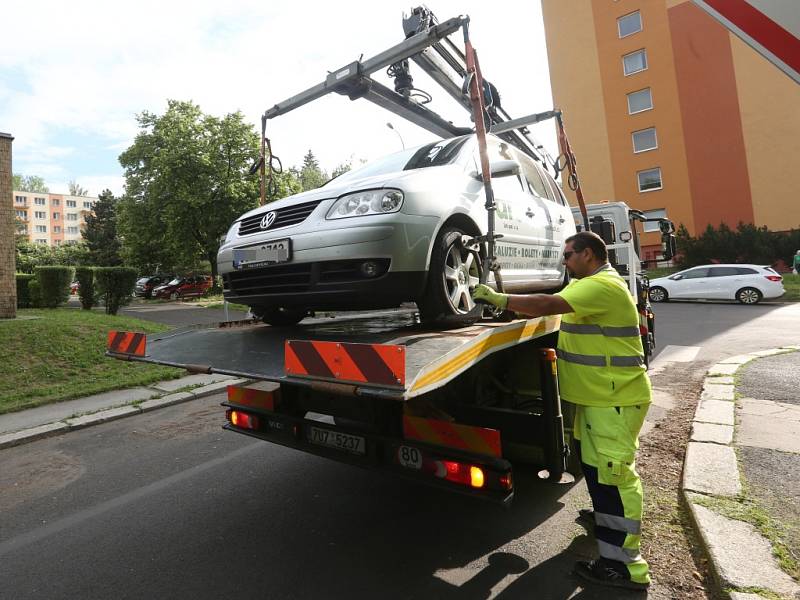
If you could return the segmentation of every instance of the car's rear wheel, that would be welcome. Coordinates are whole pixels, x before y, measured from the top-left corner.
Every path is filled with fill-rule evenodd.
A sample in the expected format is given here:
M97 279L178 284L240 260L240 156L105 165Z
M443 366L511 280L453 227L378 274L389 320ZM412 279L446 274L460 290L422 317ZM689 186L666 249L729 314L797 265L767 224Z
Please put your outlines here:
M261 307L252 307L251 311L255 316L259 318L264 322L272 326L289 326L297 324L308 315L308 311L304 309L297 309L278 307L271 307L267 308Z
M470 290L479 283L481 272L481 260L477 251L466 247L462 240L465 235L463 230L454 226L442 227L434 243L424 296L417 301L422 322L443 325L463 325L473 323L481 317L484 308L473 301Z
M650 288L649 295L650 301L657 302L667 302L669 299L668 292L664 288L657 286Z
M760 291L754 288L750 287L746 287L741 289L737 292L735 297L740 303L745 304L756 304L762 299L762 295Z

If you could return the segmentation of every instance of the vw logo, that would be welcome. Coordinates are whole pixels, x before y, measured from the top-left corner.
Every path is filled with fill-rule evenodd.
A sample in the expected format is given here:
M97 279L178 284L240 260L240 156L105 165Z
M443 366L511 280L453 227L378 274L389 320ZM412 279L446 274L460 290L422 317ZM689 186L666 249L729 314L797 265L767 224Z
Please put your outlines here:
M276 218L276 212L272 211L265 214L262 218L260 222L260 229L268 229L274 222Z

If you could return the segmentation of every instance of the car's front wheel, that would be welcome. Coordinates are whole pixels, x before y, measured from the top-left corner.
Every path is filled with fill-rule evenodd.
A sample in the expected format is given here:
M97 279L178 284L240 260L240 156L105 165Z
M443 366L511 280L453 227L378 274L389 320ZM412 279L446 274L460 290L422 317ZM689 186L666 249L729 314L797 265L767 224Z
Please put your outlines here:
M169 297L172 300L176 300L180 297L179 296L178 292L172 292Z
M740 289L737 293L735 297L740 303L745 304L756 304L762 299L762 295L760 291L754 288L748 287Z
M465 234L460 228L453 226L442 227L434 243L426 288L423 296L417 302L422 322L443 325L463 325L473 323L481 317L483 308L473 301L470 290L479 283L481 272L481 260L477 251L466 247L462 240Z
M267 308L261 307L252 307L251 311L255 316L271 326L289 326L297 324L308 315L308 311L304 309L297 309L278 307L271 307Z
M667 302L669 298L667 291L663 287L654 286L649 291L649 297L652 302Z

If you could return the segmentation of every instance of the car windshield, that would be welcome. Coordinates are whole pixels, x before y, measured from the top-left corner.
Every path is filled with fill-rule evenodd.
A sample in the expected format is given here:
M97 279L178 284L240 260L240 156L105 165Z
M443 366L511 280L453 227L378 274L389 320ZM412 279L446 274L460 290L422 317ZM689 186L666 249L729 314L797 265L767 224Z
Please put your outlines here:
M135 283L140 284L146 284L149 278L145 277L143 278L141 278Z
M372 176L429 167L455 164L472 155L468 152L461 152L472 136L462 136L457 138L444 140L405 150L380 158L361 167L347 172L329 181L324 185L337 185L359 179Z
M181 283L182 279L178 278L176 278L172 280L166 285L177 285Z

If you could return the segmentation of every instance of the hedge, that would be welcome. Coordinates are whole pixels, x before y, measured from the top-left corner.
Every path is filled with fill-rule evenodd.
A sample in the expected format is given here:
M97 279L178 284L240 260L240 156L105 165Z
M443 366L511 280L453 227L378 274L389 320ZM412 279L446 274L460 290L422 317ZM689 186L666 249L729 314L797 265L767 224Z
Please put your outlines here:
M133 294L135 283L137 279L137 272L134 268L122 267L96 267L94 271L98 294L103 297L106 309L106 314L116 315L120 307L129 303Z
M36 277L40 287L41 301L41 306L45 308L55 308L68 301L70 293L70 287L74 274L74 268L66 266L36 266L35 271Z
M17 308L30 308L34 306L29 285L31 281L35 278L36 275L24 273L16 273L16 281L17 303Z
M75 273L76 280L79 284L78 293L80 299L81 305L84 310L90 310L96 304L97 298L97 291L95 287L95 282L94 267L81 266L76 268Z

